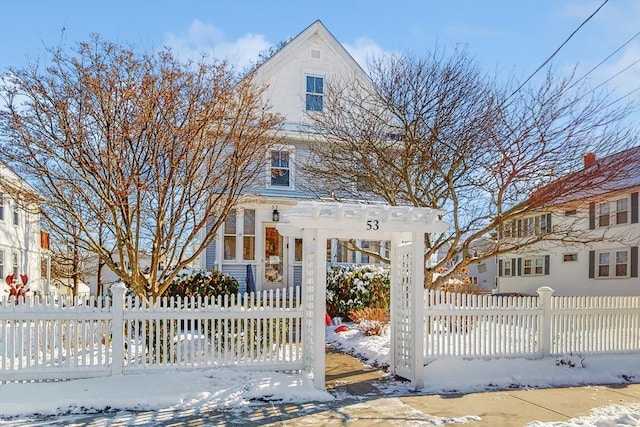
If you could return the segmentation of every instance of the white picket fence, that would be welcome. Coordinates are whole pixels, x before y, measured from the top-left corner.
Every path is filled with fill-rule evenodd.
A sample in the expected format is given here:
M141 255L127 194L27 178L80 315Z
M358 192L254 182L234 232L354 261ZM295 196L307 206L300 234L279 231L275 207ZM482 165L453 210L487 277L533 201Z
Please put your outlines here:
M166 298L150 303L122 295L123 289L114 288L113 301L102 299L76 300L74 304L56 304L52 299L27 298L18 304L5 298L0 301L0 382L96 377L163 369L241 366L246 369L256 368L271 370L295 371L302 369L302 351L300 341L302 334L302 310L300 288L294 288L220 297L216 299L200 298Z
M5 298L0 301L0 382L82 378L157 370L217 367L294 371L303 369L302 327L304 312L299 288L229 296L216 299L164 299L150 305L122 295L116 286L113 300L92 298L86 301L77 300L74 304L57 305L52 300L28 298L19 304ZM555 355L640 352L640 296L622 297L554 297L551 288L540 288L538 297L512 297L485 295L450 294L438 291L425 291L423 325L425 335L424 354L425 361L440 357L538 357Z
M485 295L451 294L438 291L426 291L424 302L424 328L425 332L424 355L426 361L445 356L494 358L499 357L536 357L571 354L626 353L640 351L640 296L600 297L554 297L552 288L538 288L538 297L514 297Z

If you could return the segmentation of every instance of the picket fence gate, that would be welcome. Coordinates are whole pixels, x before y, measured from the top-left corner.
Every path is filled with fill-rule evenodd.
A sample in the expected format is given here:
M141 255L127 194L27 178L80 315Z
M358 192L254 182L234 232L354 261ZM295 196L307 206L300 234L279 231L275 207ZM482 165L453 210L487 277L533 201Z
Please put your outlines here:
M94 377L143 372L152 370L189 369L212 367L240 367L247 369L293 371L302 370L302 310L300 288L280 289L248 294L228 295L216 298L163 298L149 303L131 296L124 297L124 286L112 286L113 299L105 298L76 299L74 304L60 305L52 299L28 297L19 303L5 298L0 301L0 382L49 380Z
M640 351L640 296L553 296L553 288L543 287L538 289L538 296L507 296L456 294L439 291L426 291L424 299L424 357L426 361L445 356L484 358L507 357L539 357L574 354L627 353Z

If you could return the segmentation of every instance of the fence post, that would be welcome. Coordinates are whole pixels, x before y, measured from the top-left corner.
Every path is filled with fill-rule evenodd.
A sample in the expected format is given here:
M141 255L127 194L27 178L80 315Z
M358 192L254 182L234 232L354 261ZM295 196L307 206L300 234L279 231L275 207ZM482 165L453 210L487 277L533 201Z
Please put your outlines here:
M541 345L540 351L541 351L543 357L552 355L551 354L551 300L554 290L549 287L546 286L536 289L539 296L539 308L543 310L542 316L540 317L539 338Z
M124 315L124 305L126 286L122 283L118 283L111 286L111 289L113 297L111 313L112 313L112 348L111 371L111 375L123 375L124 355L124 323L123 319Z

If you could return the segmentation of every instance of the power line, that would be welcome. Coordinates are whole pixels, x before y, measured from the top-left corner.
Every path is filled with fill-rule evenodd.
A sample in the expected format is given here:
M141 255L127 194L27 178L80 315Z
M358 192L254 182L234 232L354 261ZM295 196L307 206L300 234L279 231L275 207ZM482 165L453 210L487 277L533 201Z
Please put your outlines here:
M567 38L547 59L526 79L512 94L507 97L508 100L510 98L526 85L531 78L546 65L550 62L553 58L561 49L592 17L596 15L599 11L609 0L605 0L598 8L577 27Z
M581 81L607 61L614 55L622 49L633 40L640 35L639 31L623 44L619 47L603 60L591 69L576 81L574 85ZM635 62L598 86L598 87L612 79L614 77L618 75L623 71L625 71L633 65L639 61L635 61Z

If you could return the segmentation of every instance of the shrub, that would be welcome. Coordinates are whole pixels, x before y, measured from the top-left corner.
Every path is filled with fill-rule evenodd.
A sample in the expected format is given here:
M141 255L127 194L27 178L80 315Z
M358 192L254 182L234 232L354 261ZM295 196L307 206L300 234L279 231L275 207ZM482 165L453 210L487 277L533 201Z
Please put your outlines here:
M389 323L390 321L390 315L388 310L383 308L371 308L367 307L360 310L356 310L349 312L349 316L356 325L356 328L362 332L365 336L377 336L381 335Z
M239 291L239 284L237 280L228 274L224 274L217 270L209 272L198 272L192 275L182 275L177 277L167 289L163 295L169 297L216 297L227 294L237 294Z
M350 313L367 307L388 309L390 304L390 273L388 267L373 265L353 265L355 266L335 267L327 272L327 293L326 297L327 311L331 317L338 315L345 316Z

